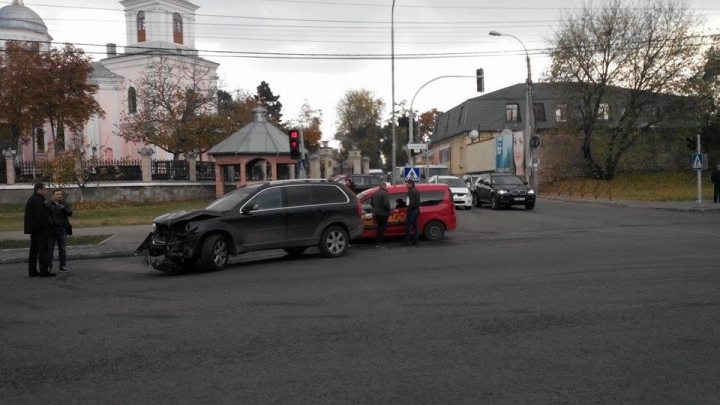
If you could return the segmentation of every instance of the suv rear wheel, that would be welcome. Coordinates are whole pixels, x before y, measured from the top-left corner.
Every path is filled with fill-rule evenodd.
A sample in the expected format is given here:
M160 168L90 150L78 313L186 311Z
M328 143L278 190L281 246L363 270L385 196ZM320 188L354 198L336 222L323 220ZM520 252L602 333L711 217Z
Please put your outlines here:
M319 248L322 255L326 257L338 257L343 255L347 250L349 243L349 234L340 226L333 225L326 228L323 232L320 239Z
M445 227L441 222L437 221L431 221L426 224L424 231L424 235L427 240L432 241L437 241L443 239L445 232Z
M203 243L200 254L200 267L202 271L215 271L223 269L227 264L229 256L229 249L225 238L222 235L216 234L214 235L210 235Z

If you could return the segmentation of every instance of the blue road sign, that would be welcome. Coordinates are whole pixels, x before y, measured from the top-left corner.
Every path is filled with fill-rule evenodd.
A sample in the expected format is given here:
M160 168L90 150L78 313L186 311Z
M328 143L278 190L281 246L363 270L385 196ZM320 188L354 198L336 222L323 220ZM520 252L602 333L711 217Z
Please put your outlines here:
M699 153L693 153L692 156L692 168L695 170L703 170L703 154Z
M405 181L412 180L415 182L419 182L420 178L420 168L418 167L405 167L404 170L403 174Z

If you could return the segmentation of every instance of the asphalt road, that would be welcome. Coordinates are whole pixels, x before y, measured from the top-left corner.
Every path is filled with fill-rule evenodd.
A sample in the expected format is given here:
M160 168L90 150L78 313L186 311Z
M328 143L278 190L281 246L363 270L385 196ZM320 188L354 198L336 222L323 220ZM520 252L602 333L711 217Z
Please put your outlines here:
M367 243L355 244L344 258L326 260L313 253L294 260L279 252L245 257L220 272L171 277L147 268L133 258L70 262L71 273L51 279L26 279L26 264L4 265L0 273L0 403L378 403L719 403L720 395L720 215L672 212L543 202L533 211L476 209L458 212L460 228L443 242L406 248L398 242L380 250Z

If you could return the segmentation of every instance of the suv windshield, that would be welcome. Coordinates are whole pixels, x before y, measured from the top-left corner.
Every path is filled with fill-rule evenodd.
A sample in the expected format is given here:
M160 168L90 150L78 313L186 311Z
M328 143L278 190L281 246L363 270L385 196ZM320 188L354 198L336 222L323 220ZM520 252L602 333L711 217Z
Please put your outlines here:
M259 184L258 185L248 186L241 189L236 190L221 197L214 201L208 206L207 205L206 210L221 211L228 211L237 206L240 202L253 193L257 191Z
M466 187L466 185L462 180L458 178L452 177L443 178L441 177L442 178L438 178L438 182L441 183L446 184L450 187Z
M523 185L524 183L519 177L515 176L493 176L492 179L492 184L495 185Z

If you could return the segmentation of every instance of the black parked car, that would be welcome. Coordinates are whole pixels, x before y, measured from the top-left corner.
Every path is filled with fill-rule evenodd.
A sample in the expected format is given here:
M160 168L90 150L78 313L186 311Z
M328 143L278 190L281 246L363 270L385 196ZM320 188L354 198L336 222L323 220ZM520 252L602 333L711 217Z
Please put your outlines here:
M383 182L382 178L376 175L358 175L354 174L350 175L342 174L340 175L332 176L332 180L338 183L345 184L345 178L350 178L355 185L356 193L358 194L372 188L379 186L379 184Z
M479 177L476 183L473 193L473 202L476 207L481 207L483 203L489 203L493 209L499 209L505 206L518 205L524 205L527 210L534 209L536 201L536 196L534 191L528 187L526 182L516 175L504 174L484 174Z
M345 253L351 239L359 237L363 230L362 217L363 212L356 196L343 185L322 180L287 180L251 185L231 192L218 199L202 210L172 212L158 217L154 220L152 232L138 248L135 254L146 254L145 262L158 270L170 273L198 269L206 271L219 270L225 267L229 257L251 251L282 248L291 255L301 255L308 247L318 246L322 255L329 257L339 257Z

